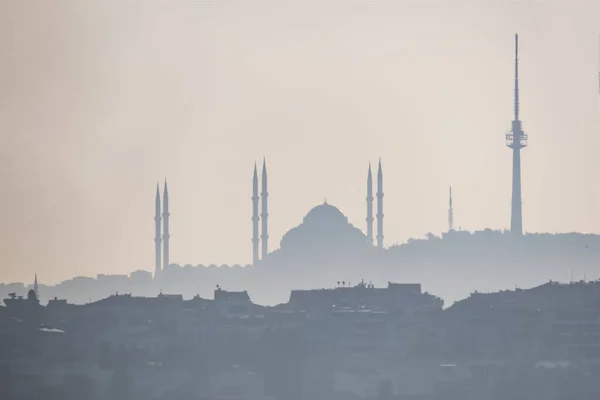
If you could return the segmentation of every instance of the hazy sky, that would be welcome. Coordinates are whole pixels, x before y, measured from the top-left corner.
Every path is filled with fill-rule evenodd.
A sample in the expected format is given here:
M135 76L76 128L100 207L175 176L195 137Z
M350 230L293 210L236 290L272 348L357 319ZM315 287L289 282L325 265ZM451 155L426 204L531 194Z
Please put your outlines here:
M353 224L364 230L367 163L382 158L384 169L385 246L446 229L448 184L453 186L456 224L466 229L508 228L510 217L511 151L504 146L504 136L512 118L514 32L520 34L521 116L530 145L522 154L524 229L530 232L600 232L600 114L598 92L598 35L600 31L600 4L596 2L489 1L381 2L353 1L229 2L155 1L0 1L0 181L2 218L0 224L0 281L31 280L36 271L42 282L51 283L77 275L153 270L154 200L157 180L168 178L171 210L171 261L183 264L245 264L251 261L251 189L253 164L266 156L269 174L270 248L277 248L282 235L325 198L341 209Z

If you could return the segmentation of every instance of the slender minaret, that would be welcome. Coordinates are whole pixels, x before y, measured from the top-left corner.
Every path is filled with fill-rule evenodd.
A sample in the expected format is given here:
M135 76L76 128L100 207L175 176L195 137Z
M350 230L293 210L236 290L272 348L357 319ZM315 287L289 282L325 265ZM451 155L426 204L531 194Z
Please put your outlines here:
M36 273L34 278L34 282L33 289L35 293L37 298L39 299L38 281L37 277L37 273Z
M261 215L262 225L261 229L262 259L264 260L268 254L268 200L267 179L267 175L266 162L264 157L263 162L261 182L262 186L261 197Z
M383 248L383 241L384 237L383 232L383 216L384 218L383 209L383 181L382 174L381 159L379 159L378 171L377 180L377 216L377 248Z
M169 241L170 237L169 230L169 219L170 215L169 210L168 191L166 178L165 180L163 196L163 265L163 269L169 267Z
M367 180L367 199L366 197L367 205L367 215L366 219L367 225L367 238L370 245L373 245L373 202L372 183L372 179L371 164L369 163L368 175Z
M259 236L258 225L259 221L258 210L258 203L259 199L258 194L258 178L256 162L254 166L253 183L253 197L252 195L253 209L252 219L253 229L252 239L253 247L253 264L256 264L259 260L259 252L258 248L259 242Z
M159 188L159 184L157 182L157 186L155 202L155 265L155 269L154 278L157 279L161 272L161 219L161 205Z
M452 190L450 185L449 190L449 198L448 219L448 232L450 232L454 231L454 220L453 209L452 194Z
M512 128L510 132L506 134L506 146L513 150L513 163L512 186L511 221L511 232L516 235L522 235L522 210L521 187L521 173L520 150L527 146L527 136L523 131L521 122L519 118L519 97L518 74L518 36L516 33L515 38L515 66L514 89L514 119L512 122Z

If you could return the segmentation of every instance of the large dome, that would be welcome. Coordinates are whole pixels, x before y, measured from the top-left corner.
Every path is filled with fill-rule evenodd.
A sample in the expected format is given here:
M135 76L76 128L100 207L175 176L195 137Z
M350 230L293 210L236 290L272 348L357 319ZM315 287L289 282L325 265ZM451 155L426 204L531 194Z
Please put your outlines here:
M338 225L344 225L348 224L347 218L338 208L334 206L329 204L326 201L322 204L318 205L314 207L308 212L304 218L303 223L313 224L316 223L321 224L325 223L329 225L333 224Z
M302 223L289 231L282 237L280 249L291 256L297 257L302 255L317 258L330 254L348 254L371 248L366 238L361 230L349 223L347 217L336 207L329 204L325 202L312 208L305 216Z

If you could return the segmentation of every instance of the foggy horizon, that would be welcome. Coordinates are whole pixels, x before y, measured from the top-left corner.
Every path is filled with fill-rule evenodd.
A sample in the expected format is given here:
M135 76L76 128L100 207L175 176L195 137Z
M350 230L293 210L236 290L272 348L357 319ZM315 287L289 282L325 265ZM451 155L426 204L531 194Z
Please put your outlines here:
M385 198L385 247L447 229L448 186L452 185L455 226L468 230L510 228L511 152L503 142L513 117L514 34L519 33L520 115L530 145L522 151L523 231L599 233L599 190L600 99L598 91L598 44L600 4L559 4L547 2L395 3L273 3L249 4L57 1L29 7L24 3L0 3L0 48L4 55L0 70L0 131L5 139L0 151L3 222L0 226L1 281L32 281L35 272L45 285L76 276L154 270L154 198L157 184L169 183L171 262L181 264L249 264L252 260L252 172L265 156L269 175L269 249L277 250L281 237L324 199L339 208L353 225L366 232L366 183L369 161L374 168L381 156Z

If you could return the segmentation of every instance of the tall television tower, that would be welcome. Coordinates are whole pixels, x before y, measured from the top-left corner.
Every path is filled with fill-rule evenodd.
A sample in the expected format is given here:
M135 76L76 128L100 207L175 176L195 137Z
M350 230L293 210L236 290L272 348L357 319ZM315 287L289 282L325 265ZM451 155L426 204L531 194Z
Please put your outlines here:
M518 235L522 235L522 211L521 188L521 173L520 150L527 146L527 136L523 131L521 122L519 119L519 97L518 74L518 33L515 36L515 67L514 90L514 119L512 122L512 129L506 135L506 146L512 149L513 153L512 195L511 212L511 233Z

